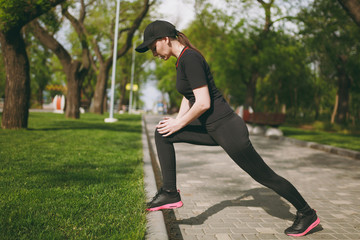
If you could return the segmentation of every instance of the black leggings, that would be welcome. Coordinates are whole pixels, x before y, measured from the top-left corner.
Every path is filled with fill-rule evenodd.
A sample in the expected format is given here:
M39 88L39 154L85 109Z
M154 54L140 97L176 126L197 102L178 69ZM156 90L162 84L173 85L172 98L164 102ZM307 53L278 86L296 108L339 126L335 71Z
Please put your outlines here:
M165 138L155 130L155 140L163 177L163 188L169 190L176 190L176 158L173 143L182 142L200 145L215 146L221 146L235 162L240 167L250 175L255 180L261 184L273 190L281 196L288 200L298 211L308 205L303 198L293 185L288 181L274 172L263 160L253 147L249 139L249 134L245 123L237 114L233 113L215 122L205 126L198 124L190 124L179 131Z

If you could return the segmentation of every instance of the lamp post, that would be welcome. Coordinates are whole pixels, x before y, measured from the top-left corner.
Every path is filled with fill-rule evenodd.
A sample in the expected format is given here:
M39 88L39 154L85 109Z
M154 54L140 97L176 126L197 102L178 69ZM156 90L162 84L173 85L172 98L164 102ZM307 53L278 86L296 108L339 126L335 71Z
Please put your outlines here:
M106 117L105 122L110 123L115 122L118 120L114 118L113 119L114 100L115 83L116 67L117 54L118 34L119 21L120 7L120 0L117 0L116 14L115 29L114 40L113 59L112 73L111 90L110 110L110 114L109 118L107 118Z
M132 61L131 72L131 76L130 91L129 108L129 112L131 115L132 111L132 107L133 91L133 83L134 79L135 63L135 50L136 40L133 44Z

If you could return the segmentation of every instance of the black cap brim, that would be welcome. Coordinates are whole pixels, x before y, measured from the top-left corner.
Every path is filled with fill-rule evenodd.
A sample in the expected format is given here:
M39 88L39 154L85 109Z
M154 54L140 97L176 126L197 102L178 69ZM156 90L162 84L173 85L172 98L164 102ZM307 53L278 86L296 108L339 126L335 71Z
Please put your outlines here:
M155 37L154 39L150 39L146 41L145 41L137 47L136 48L135 50L140 53L143 53L149 50L148 46L157 39Z

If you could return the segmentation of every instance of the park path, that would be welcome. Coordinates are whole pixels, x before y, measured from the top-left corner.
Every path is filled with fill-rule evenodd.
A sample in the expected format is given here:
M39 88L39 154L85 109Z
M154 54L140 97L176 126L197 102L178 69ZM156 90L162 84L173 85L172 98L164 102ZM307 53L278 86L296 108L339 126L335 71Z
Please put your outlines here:
M256 183L229 158L220 147L199 146L181 143L175 145L177 156L177 174L178 184L184 204L182 208L164 211L165 221L168 231L169 239L174 240L213 240L272 239L292 239L283 233L284 229L291 225L295 210L288 202L270 190ZM278 140L252 135L251 139L255 148L268 164L280 175L292 182L312 207L316 209L321 220L320 225L302 239L344 239L360 240L360 161L310 148L297 146L287 140ZM155 124L163 117L156 115L146 115L145 119L151 144L156 156L154 137Z

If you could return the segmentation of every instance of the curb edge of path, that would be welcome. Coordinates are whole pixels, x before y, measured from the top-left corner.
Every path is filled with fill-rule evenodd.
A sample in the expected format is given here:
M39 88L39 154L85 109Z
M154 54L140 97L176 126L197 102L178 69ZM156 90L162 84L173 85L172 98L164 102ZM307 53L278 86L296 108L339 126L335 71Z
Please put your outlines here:
M157 181L155 177L154 164L154 155L147 128L146 123L145 117L143 114L142 121L142 142L143 146L144 180L144 184L147 201L150 201L157 191ZM145 238L147 240L169 240L165 223L164 216L162 211L156 211L154 212L148 212L146 218L147 220Z
M279 140L286 141L299 146L311 148L324 151L330 153L335 154L341 156L352 158L356 160L360 160L360 152L353 150L346 149L317 143L300 140L293 138L283 136L281 137L271 137L271 136L267 138Z

